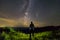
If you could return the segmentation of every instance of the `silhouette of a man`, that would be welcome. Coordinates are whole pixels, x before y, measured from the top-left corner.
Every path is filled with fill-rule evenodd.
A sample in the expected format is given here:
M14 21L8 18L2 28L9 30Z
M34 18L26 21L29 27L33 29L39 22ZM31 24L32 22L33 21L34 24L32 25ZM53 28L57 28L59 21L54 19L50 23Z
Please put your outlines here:
M29 30L30 30L30 37L32 35L34 38L34 26L33 22L31 22Z

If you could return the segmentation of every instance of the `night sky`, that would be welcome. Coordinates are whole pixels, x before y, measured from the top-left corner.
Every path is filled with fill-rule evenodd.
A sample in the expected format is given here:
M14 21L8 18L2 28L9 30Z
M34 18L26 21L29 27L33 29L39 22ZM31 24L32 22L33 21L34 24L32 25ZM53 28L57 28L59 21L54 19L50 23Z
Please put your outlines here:
M36 26L40 26L38 27L43 26L50 26L54 25L52 26L60 25L60 0L0 0L0 26L28 26L32 20L33 22L35 25Z

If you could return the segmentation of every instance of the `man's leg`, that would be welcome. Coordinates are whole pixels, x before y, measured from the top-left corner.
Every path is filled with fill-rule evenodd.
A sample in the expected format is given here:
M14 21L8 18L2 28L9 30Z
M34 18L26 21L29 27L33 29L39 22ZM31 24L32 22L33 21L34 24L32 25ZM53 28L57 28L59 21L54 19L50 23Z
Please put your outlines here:
M31 34L30 32L30 36L29 40L31 40Z
M34 37L34 32L32 32L32 36Z

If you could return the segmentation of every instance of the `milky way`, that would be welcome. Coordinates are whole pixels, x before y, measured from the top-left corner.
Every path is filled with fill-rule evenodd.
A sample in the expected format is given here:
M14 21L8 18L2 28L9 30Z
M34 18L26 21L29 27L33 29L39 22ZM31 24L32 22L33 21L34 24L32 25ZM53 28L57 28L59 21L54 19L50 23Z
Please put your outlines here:
M8 23L9 27L10 25L14 26L18 25L16 26L28 26L26 25L30 26L29 25L32 20L36 26L48 26L55 25L53 26L58 25L60 25L60 0L0 0L0 26L3 26L1 25L5 26L4 25L7 26ZM10 21L12 22L9 22ZM12 23L13 23L13 24L12 25ZM6 23L6 24L5 24L5 23Z

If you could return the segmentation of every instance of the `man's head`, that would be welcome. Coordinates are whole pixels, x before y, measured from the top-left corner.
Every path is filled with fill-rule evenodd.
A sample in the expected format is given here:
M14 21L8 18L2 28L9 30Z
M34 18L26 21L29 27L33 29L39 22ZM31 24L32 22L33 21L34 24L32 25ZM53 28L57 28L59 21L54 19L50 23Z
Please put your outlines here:
M32 20L31 23L32 24L33 24Z

